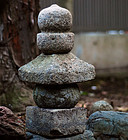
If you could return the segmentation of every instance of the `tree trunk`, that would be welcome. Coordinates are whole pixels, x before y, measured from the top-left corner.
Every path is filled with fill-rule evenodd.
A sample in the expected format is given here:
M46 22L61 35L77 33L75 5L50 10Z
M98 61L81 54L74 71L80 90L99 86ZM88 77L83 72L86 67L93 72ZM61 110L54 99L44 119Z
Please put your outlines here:
M37 19L39 7L39 0L1 0L0 3L0 105L3 105L8 107L13 110L18 111L22 109L24 110L26 105L27 105L31 104L32 100L32 95L30 90L26 88L25 84L19 80L18 73L17 71L19 67L23 65L31 60L36 57L39 53L39 52L36 46L36 35L38 31L37 23Z

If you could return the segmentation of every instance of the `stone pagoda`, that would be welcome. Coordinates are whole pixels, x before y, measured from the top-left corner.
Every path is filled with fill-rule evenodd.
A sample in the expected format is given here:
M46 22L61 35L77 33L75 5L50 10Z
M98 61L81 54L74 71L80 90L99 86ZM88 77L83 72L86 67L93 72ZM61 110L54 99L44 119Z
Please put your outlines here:
M70 52L74 45L74 33L70 32L72 24L72 15L67 9L59 7L59 6L55 4L44 9L39 13L38 20L38 25L41 32L37 34L37 45L39 49L43 52L33 60L27 64L19 68L19 75L21 80L29 82L36 83L35 88L33 92L33 97L35 102L37 106L30 106L26 108L26 127L27 135L34 137L38 136L42 139L72 139L79 136L83 135L86 127L85 125L86 121L86 108L75 108L75 106L79 100L80 96L80 92L77 83L84 82L93 79L95 76L95 70L94 66L83 61L78 58Z

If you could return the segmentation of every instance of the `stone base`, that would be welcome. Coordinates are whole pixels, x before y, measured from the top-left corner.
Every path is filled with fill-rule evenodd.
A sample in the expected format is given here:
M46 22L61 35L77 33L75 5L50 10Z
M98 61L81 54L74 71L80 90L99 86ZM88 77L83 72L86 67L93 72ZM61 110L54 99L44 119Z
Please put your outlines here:
M51 139L53 138L50 139L52 140L95 140L95 139L92 132L88 130L84 130L86 131L82 134L79 134L74 136L68 137L56 138ZM27 139L34 140L49 140L49 138L46 138L42 136L38 135L28 132L26 132Z
M84 108L80 108L62 109L48 109L40 108L36 106L31 106L26 108L26 130L35 134L42 135L48 137L54 138L55 137L62 137L74 135L80 134L84 132L85 131L86 123L86 109Z

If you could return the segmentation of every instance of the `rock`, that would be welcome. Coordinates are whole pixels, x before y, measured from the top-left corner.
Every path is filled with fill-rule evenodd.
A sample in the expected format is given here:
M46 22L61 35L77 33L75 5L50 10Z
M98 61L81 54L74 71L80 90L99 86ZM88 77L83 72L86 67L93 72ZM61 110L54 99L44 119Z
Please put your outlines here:
M66 9L58 6L59 5L54 4L49 7L44 9L39 13L38 18L38 25L41 31L45 31L50 32L54 31L55 32L60 32L60 31L62 32L69 31L72 25L72 16L70 12Z
M26 108L26 131L47 137L52 137L50 138L58 137L62 137L79 134L83 133L85 131L86 115L86 110L85 108L81 108L63 109L47 109L31 106Z
M23 123L20 119L15 116L11 110L6 107L2 106L0 106L0 137L4 139L8 139L12 138L14 139L18 138L16 139L21 139L25 138L25 128Z
M45 54L62 54L70 52L74 46L74 33L69 32L67 33L48 33L42 32L44 33L38 33L37 36L37 45L40 50Z
M111 138L117 138L123 140L127 140L128 138L128 113L121 112L109 111L98 111L96 112L91 115L90 116L87 122L87 129L93 132L95 137L97 137L100 139L98 140L102 140L102 138L103 136L105 140L105 137L109 136Z
M66 84L84 82L93 79L95 76L95 70L94 66L83 61L78 58L71 53L67 53L69 54L59 54L47 55L41 54L36 58L27 64L19 68L19 75L21 79L21 80L35 83L42 84Z
M45 108L62 108L60 109L65 108L72 108L76 105L79 100L80 96L80 92L78 87L77 84L71 84L67 85L36 85L36 87L33 92L33 95L35 103L40 107Z
M82 134L80 134L73 136L62 138L64 137L60 138L54 138L51 140L95 140L94 136L93 138L93 133L91 131L87 130L84 130L86 131ZM32 133L28 132L26 132L27 138L31 140L38 140L36 139L41 140L48 140L50 139L39 135L36 135Z
M106 135L101 135L99 136L95 139L100 140L128 140L121 137L118 137Z
M91 114L97 111L109 111L113 110L113 108L108 102L101 100L102 101L98 101L93 104L91 108L91 112L90 110Z

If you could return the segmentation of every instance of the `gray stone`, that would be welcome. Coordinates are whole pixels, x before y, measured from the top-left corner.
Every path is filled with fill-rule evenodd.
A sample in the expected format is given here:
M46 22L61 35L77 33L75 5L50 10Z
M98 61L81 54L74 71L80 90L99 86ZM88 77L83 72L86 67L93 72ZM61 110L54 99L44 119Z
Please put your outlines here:
M95 140L95 139L92 132L88 130L84 130L86 131L84 133L73 136L68 137L56 138L51 139L53 140ZM33 140L48 140L50 139L39 135L38 135L28 132L26 132L26 135L28 139Z
M121 137L112 136L106 135L101 135L97 137L96 136L96 140L128 140Z
M51 138L58 137L67 136L79 134L84 132L86 127L86 110L85 108L81 108L63 109L48 109L40 108L35 106L31 106L26 108L26 130L27 132L31 132L35 134L42 135L46 137L53 137Z
M90 116L87 122L87 129L92 131L94 134L94 136L99 138L99 140L100 140L101 137L104 137L109 136L111 138L118 138L123 140L127 140L128 138L128 113L121 112L107 111L98 111L96 112L91 115Z
M46 55L42 54L27 64L19 68L19 75L21 79L21 80L35 83L42 84L66 84L84 82L93 79L95 76L95 70L94 66L83 61L78 58L71 53L67 53L69 54L58 54Z
M79 100L80 96L80 92L78 87L77 84L71 84L67 85L36 85L36 88L34 90L33 95L35 103L40 107L45 108L62 108L60 109L65 108L72 108L76 105Z
M93 104L91 108L91 112L90 110L91 114L97 111L112 111L113 109L113 108L108 102L101 100L102 101L98 101Z
M58 6L59 5L54 4L49 7L44 9L39 13L38 18L38 25L41 31L48 31L46 32L50 31L59 32L61 31L62 32L69 31L72 25L72 16L70 12L66 9Z
M46 32L48 33L42 32L44 33L38 33L37 36L37 45L40 50L45 54L54 54L54 53L56 54L61 53L59 54L63 53L67 53L71 51L74 45L74 33L69 32L67 33L50 33Z

